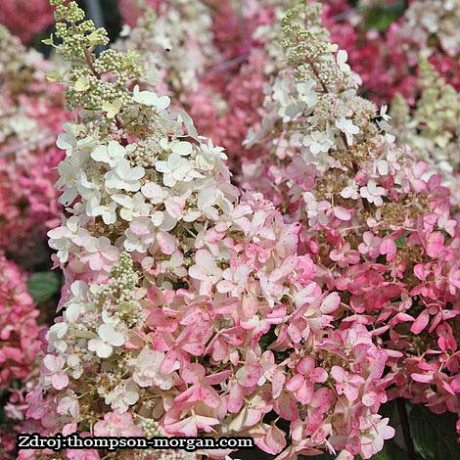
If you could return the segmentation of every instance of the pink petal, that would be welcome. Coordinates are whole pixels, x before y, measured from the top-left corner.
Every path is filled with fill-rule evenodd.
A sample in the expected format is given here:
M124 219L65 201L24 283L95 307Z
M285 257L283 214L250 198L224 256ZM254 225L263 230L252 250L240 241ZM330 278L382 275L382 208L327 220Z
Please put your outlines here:
M163 253L168 255L173 254L177 247L177 243L174 237L173 236L163 232L162 232L157 235L157 241L160 249Z
M376 393L372 392L368 392L363 395L362 401L365 406L370 407L375 404L378 400Z
M151 226L150 223L149 219L146 217L139 217L131 222L130 226L130 230L131 230L133 234L140 236L144 236L149 234Z
M275 426L272 426L267 432L265 440L267 446L270 450L270 454L276 454L280 452L285 448L287 443L286 440L286 433Z
M433 380L433 376L432 375L422 374L412 373L411 376L414 381L421 383L428 383L432 381Z
M387 260L392 262L395 258L397 250L396 244L394 242L391 238L385 238L380 245L380 250L381 254L383 254L387 256Z
M307 381L296 391L296 396L299 401L303 404L310 404L311 401L313 396L314 390L313 382Z
M355 401L358 397L359 393L359 389L357 388L353 385L346 384L344 388L344 393L347 399L351 402Z
M345 208L340 206L336 206L334 209L334 213L337 218L343 221L347 221L351 219L351 213Z
M160 372L164 374L168 374L174 370L176 363L177 352L173 351L169 351L166 355L160 367Z
M313 357L309 356L305 356L307 357L302 358L297 365L297 371L303 375L305 376L306 375L310 373L313 369L315 365L315 361Z
M222 371L218 373L210 375L205 377L206 383L210 385L216 385L221 383L228 379L233 373L230 369L226 371Z
M249 388L255 386L259 380L262 374L262 370L260 366L248 364L241 368L237 371L236 375L238 382L241 386Z
M285 375L281 372L276 372L272 380L272 387L273 397L277 399L280 395L282 391L286 379Z
M346 378L347 375L344 369L338 366L333 366L331 370L331 374L334 379L338 382L343 382Z
M186 366L183 370L181 374L181 375L183 379L186 383L197 383L201 378L205 376L206 372L205 368L201 365L197 363L191 363Z
M327 314L329 314L333 312L337 309L339 305L341 300L340 295L336 292L332 292L334 293L329 294L322 303L320 308L322 313Z
M220 293L225 293L229 292L233 289L234 285L232 282L228 281L220 281L217 285L217 291Z
M204 402L208 406L214 408L219 407L221 399L217 391L210 386L207 385L200 388L197 394L197 400Z
M302 385L305 381L304 377L298 374L289 379L289 380L286 384L286 389L291 392L297 391Z
M330 389L325 387L321 387L315 392L311 402L311 406L315 408L321 408L321 413L327 412L331 406L335 398L334 393Z
M318 367L311 371L310 375L309 373L309 378L312 382L317 383L321 383L326 381L328 377L328 375L325 369L321 368Z
M92 255L91 256L89 260L89 265L91 269L95 271L99 271L103 268L104 264L103 258L101 254L99 252Z
M443 252L444 244L444 235L440 232L432 232L427 239L426 250L428 256L435 258L439 256Z
M61 373L53 375L51 379L53 387L57 390L61 390L67 387L69 383L69 377L64 373Z
M430 316L428 311L426 310L420 314L412 325L410 331L415 334L418 334L425 329L425 328L428 324Z
M239 412L243 404L243 393L242 389L239 385L235 385L231 388L228 400L227 407L230 412L235 413Z

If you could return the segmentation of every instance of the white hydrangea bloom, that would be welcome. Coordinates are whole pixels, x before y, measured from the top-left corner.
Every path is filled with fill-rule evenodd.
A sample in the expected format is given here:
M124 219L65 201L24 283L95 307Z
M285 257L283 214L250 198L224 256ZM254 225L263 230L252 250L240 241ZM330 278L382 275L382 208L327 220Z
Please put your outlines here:
M155 239L155 232L156 234L155 226L150 217L144 216L141 216L134 218L129 227L125 232L126 238L124 242L124 247L127 251L132 252L136 251L140 253L145 253L150 245L152 244Z
M156 386L163 390L169 390L173 386L176 379L174 371L179 368L179 363L176 361L169 373L165 373L161 371L161 366L165 358L165 353L147 348L143 348L135 361L136 369L133 374L133 380L141 387L147 387Z
M300 100L306 103L308 107L313 107L316 103L318 99L318 96L315 90L316 82L312 79L304 82L297 83L296 86Z
M341 130L340 131L344 133L346 137L348 145L352 145L353 143L353 135L355 135L359 133L359 127L353 124L352 120L343 117L336 121L336 127Z
M141 186L140 180L145 174L144 168L140 166L131 167L129 161L125 159L121 159L118 163L115 168L107 172L105 176L105 184L106 188L124 190L132 192L135 192L139 190Z
M122 413L127 411L129 407L135 404L139 399L139 388L132 378L125 380L114 388L105 398L105 403L111 406L112 410L116 410Z
M117 331L114 323L106 323L100 325L97 330L98 338L92 339L88 341L88 349L96 353L99 358L108 358L112 353L114 347L118 347L122 346L125 342L125 335L121 332Z
M360 195L371 203L373 203L377 206L381 206L383 203L382 197L385 196L385 188L378 186L374 179L370 179L366 186L360 188Z
M174 187L177 182L189 182L196 178L202 177L202 175L194 169L193 163L177 153L171 153L166 161L158 161L155 165L156 170L163 173L163 184L169 187Z
M145 202L145 197L141 192L137 192L134 196L130 196L121 194L116 194L112 195L112 199L120 206L120 217L127 221L132 221L134 217L143 216L148 216L152 208L150 204Z
M348 59L348 55L347 51L343 50L339 50L336 57L337 59L337 64L341 71L345 73L349 73L351 70L350 66L346 63Z
M343 198L347 199L350 198L356 200L359 198L359 188L358 186L354 180L349 180L347 186L342 190L340 194Z
M92 211L90 215L94 217L101 216L105 224L109 225L115 223L117 218L117 214L116 211L118 207L116 202L112 201L105 205L100 205L93 207Z
M308 147L310 152L314 155L321 153L328 153L334 144L331 133L328 131L324 132L318 131L312 131L309 136L305 136L303 140L303 144Z
M108 146L102 145L97 147L91 154L91 156L95 161L107 163L111 168L115 168L121 159L125 158L126 154L125 148L115 141L109 141Z
M167 96L162 96L160 97L155 93L151 91L139 91L139 87L137 84L134 89L133 96L134 101L147 106L150 106L160 111L165 110L170 104L170 98Z

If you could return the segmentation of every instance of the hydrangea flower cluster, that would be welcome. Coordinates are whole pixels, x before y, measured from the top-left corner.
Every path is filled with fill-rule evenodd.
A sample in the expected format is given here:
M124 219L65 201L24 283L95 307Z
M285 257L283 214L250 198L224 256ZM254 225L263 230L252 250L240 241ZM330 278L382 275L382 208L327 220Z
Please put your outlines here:
M0 114L0 248L16 256L22 256L27 253L27 259L36 258L32 255L37 249L37 241L44 241L47 229L58 224L59 210L56 191L53 186L57 178L56 167L62 155L54 145L60 122L66 118L61 90L58 86L46 82L46 71L49 67L38 53L32 51L26 51L17 38L11 36L7 29L0 25L0 76L2 83Z
M2 0L0 3L0 24L5 26L16 36L20 38L23 43L28 43L32 38L40 33L48 27L53 21L53 10L48 0Z
M260 128L249 133L247 144L270 145L270 154L245 166L246 187L261 190L282 209L287 218L304 223L302 238L306 250L318 266L317 281L339 295L349 321L359 315L361 321L375 329L373 334L388 352L391 371L388 375L389 394L402 396L427 404L434 411L458 411L458 387L459 355L457 348L459 306L458 291L460 280L458 227L450 212L449 190L442 186L440 176L434 175L423 181L427 165L411 158L411 151L404 145L397 145L388 131L388 116L384 107L378 113L374 104L357 95L359 79L346 62L346 53L330 43L326 29L320 24L318 4L303 5L300 1L297 7L290 10L283 21L283 46L289 66L276 74L265 101L266 115Z
M155 93L143 80L144 72L135 54L106 49L96 58L94 48L108 42L105 30L95 28L74 1L52 0L56 8L58 51L69 63L66 96L69 110L78 109L78 121L68 124L57 143L67 154L59 166L61 198L69 217L49 233L51 246L57 251L56 262L64 270L66 281L62 299L63 314L50 329L38 387L28 395L30 417L40 423L42 433L73 433L105 435L252 436L260 449L285 459L327 451L341 453L341 458L350 459L356 454L369 459L395 432L378 413L379 405L386 401L384 370L389 355L375 344L365 316L358 314L342 322L336 321L350 308L339 295L317 281L320 269L309 254L299 255L300 224L285 222L281 214L258 193L242 193L231 183L223 149L198 134L186 112L168 110L170 97ZM43 454L23 451L19 458L39 458ZM80 458L83 452L67 452L68 458ZM223 458L229 451L211 453ZM101 458L95 450L90 458Z
M250 2L227 1L213 2L188 2L186 9L181 1L161 2L127 0L125 4L151 4L161 13L157 23L153 22L155 16L145 17L138 26L141 30L132 34L143 39L128 41L148 60L155 59L144 44L149 42L147 32L160 28L170 43L175 44L167 54L161 50L163 69L167 69L163 82L167 83L175 97L193 116L200 131L225 147L235 165L234 170L238 171L246 157L260 156L262 152L258 145L244 152L241 145L248 128L260 122L265 87L270 81L273 63L281 61L272 30L291 2L284 0L254 0ZM412 104L418 94L416 73L420 56L427 56L450 84L457 85L454 63L458 52L455 47L455 30L452 26L458 7L458 0L447 2L412 2L403 17L383 34L365 27L365 18L376 2L363 2L354 10L346 0L326 1L322 19L331 32L333 41L348 52L350 64L364 81L358 90L378 102L389 103L398 92ZM200 30L201 50L196 47L196 33L191 40L184 31L193 31L195 26L189 19L200 17ZM175 27L164 28L162 16L165 12L176 20ZM127 19L132 25L135 15L141 15L141 9L131 8ZM430 14L421 18L422 8L429 8ZM195 59L181 59L185 52Z
M40 348L39 335L39 328L37 324L38 310L27 292L26 276L14 263L6 259L4 255L0 253L0 392L2 392L2 425L0 429L0 456L5 459L8 451L13 450L15 443L15 431L19 430L24 420L26 407L25 400L25 390L33 378L36 368L36 359ZM7 416L7 422L3 417Z
M265 10L272 0L252 0L248 1L232 0L199 0L193 3L182 0L165 1L161 0L121 0L120 6L123 22L132 27L146 27L145 16L150 14L150 22L153 18L150 11L154 11L158 17L158 21L162 22L161 16L168 16L169 21L179 21L177 30L164 30L160 35L164 34L173 40L172 44L180 43L184 47L192 46L197 39L203 43L210 37L222 60L232 60L237 57L242 58L249 50L253 43L252 33L256 25L252 20L262 14L258 10ZM202 23L199 31L204 37L193 35L190 32L196 29L197 24L193 22L192 18ZM191 43L183 39L184 35L192 38ZM184 30L184 23L192 29ZM195 50L194 56L201 51ZM188 63L193 66L193 62Z
M123 50L135 49L144 59L151 75L149 77L153 83L164 83L163 91L178 99L175 103L187 109L191 99L201 97L195 94L202 89L200 79L208 67L220 59L220 54L213 44L214 36L211 30L212 26L212 11L205 1L189 2L183 0L173 0L169 2L157 2L156 9L150 8L145 3L143 14L139 17L136 27L128 32L128 38L120 43L118 49Z
M164 3L164 0L119 0L119 7L120 13L122 17L123 23L128 25L131 27L135 27L139 18L146 12L146 7L150 7L154 10L156 10L160 4Z
M252 31L265 16L264 10L259 14L257 9L261 6L259 2L211 2L174 0L158 3L154 11L146 8L128 38L120 45L120 49L136 49L151 68L157 69L158 78L165 86L164 91L172 97L176 105L186 109L196 121L200 132L212 136L214 142L224 146L228 152L239 151L248 127L260 119L256 108L262 106L264 81L262 69L252 72L239 71L241 65L247 58L253 42ZM263 61L257 55L251 56L251 63L263 65ZM234 127L229 131L228 126Z
M407 47L411 62L415 62L419 55L425 58L429 58L431 62L449 83L459 89L460 81L456 67L456 63L460 53L460 47L456 35L457 19L460 13L460 2L456 0L451 0L444 2L436 0L431 2L424 0L411 2L400 27L398 34L406 39L409 45Z
M326 23L331 33L334 42L348 51L351 65L363 80L363 92L376 102L389 103L398 92L412 104L418 96L416 72L420 58L429 59L444 78L458 89L460 83L456 66L460 51L456 34L456 19L460 12L460 0L439 1L425 0L411 1L403 16L383 33L366 29L363 24L364 12L369 5L362 5L361 14L350 10L342 1L339 10L335 4L335 10L341 12L336 16L329 16Z
M415 107L411 109L401 96L397 95L393 101L391 108L394 130L400 141L409 144L417 157L429 163L431 169L438 173L453 191L453 200L456 205L460 203L458 195L460 191L459 177L460 171L460 158L458 154L458 143L457 116L460 111L460 101L458 93L455 88L445 82L428 61L424 60L420 63L421 75L419 85L422 89L422 94Z

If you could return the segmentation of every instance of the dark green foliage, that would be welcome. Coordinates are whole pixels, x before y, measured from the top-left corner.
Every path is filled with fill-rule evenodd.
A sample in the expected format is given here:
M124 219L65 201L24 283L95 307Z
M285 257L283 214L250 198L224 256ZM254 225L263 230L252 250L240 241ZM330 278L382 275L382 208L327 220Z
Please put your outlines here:
M45 302L51 298L59 291L61 284L60 278L53 272L37 272L30 276L28 280L28 291L31 296L36 304L41 304Z
M416 449L423 459L428 460L439 460L443 459L448 460L460 459L460 448L456 441L456 416L452 413L446 413L439 415L433 413L428 409L420 405L414 405L410 413L409 418L410 428L413 441Z

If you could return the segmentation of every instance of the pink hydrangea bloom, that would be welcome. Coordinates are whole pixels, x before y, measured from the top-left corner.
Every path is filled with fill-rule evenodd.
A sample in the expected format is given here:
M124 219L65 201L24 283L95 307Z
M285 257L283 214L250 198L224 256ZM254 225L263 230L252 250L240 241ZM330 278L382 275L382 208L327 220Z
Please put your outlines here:
M103 437L108 436L112 436L116 437L123 436L142 436L142 430L137 426L134 423L132 415L128 413L120 414L111 413L106 413L103 420L97 422L94 427L94 435Z
M51 328L38 387L28 395L30 423L43 434L85 432L89 419L99 435L221 436L230 432L253 437L261 450L288 459L329 450L344 458L371 458L395 432L378 413L381 404L398 395L426 405L436 412L458 412L458 291L460 284L458 227L451 215L450 193L437 175L427 175L427 164L415 160L410 149L390 134L386 112L356 94L370 89L377 100L385 100L397 90L409 99L416 96L406 64L418 65L404 46L395 61L382 51L379 35L369 31L367 44L361 49L362 30L333 22L349 9L344 1L331 2L322 17L334 34L340 29L349 52L332 46L316 5L291 10L283 34L276 26L282 5L257 8L258 2L248 2L243 11L226 2L156 2L152 24L142 23L119 49L134 44L158 73L143 81L133 60L114 50L88 58L88 68L81 65L81 54L72 55L67 81L70 107L83 110L57 142L68 153L59 166L60 201L69 208L60 226L49 232L55 263L63 269L66 281L61 302L62 314ZM365 90L349 64L369 56L378 61L362 68ZM223 143L228 152L199 135L183 106L197 119L199 130ZM439 28L439 44L449 55L451 45L446 29ZM388 30L385 43L405 41L397 27ZM240 189L231 183L227 155L234 165ZM98 453L74 451L69 458L97 458ZM89 52L93 34L80 37ZM415 50L426 50L427 42L422 36ZM270 412L278 417L269 425L264 417ZM239 147L249 127L245 152ZM99 94L117 95L115 101L101 98ZM159 33L149 42L149 29ZM171 100L177 113L167 110ZM161 82L153 92L152 80ZM311 25L306 32L298 24Z
M389 396L400 395L435 408L437 399L439 410L456 410L454 384L458 368L458 347L455 330L460 313L458 299L459 273L459 228L451 212L450 194L437 175L425 176L427 165L414 159L408 146L394 143L394 137L385 131L389 128L387 114L356 94L359 82L346 63L346 53L331 48L322 55L319 51L329 36L324 29L311 34L308 50L301 49L294 34L284 36L290 67L275 71L272 84L265 100L266 114L261 124L248 134L247 145L268 149L268 153L247 163L243 171L247 178L244 184L247 188L264 191L264 195L280 205L289 219L303 222L302 235L306 250L318 266L317 273L322 282L340 295L344 308L349 308L351 316L346 321L373 324L389 355L392 371L388 374ZM332 372L340 393L353 401L362 377L351 375L337 367ZM318 28L318 23L312 11L307 9L307 18ZM432 385L435 370L439 374L437 391ZM298 47L302 50L302 58L289 54ZM330 69L326 81L317 69Z
M0 384L1 389L7 388L12 380L22 380L30 376L31 366L34 361L39 348L37 318L39 313L27 291L26 277L13 262L8 261L2 254L0 258L1 274L0 290L1 298L0 306L1 312L2 336L0 357L2 365Z
M0 24L5 25L12 33L20 38L23 43L27 43L35 36L39 34L47 28L53 21L53 10L48 0L3 0L0 3Z
M119 0L118 4L123 23L127 24L131 26L135 26L138 19L143 13L143 10L146 5L156 9L160 4L165 2L165 0Z
M38 318L39 312L27 291L26 276L13 262L7 260L4 255L0 255L0 390L8 392L8 401L4 409L10 420L2 425L0 433L2 446L0 450L0 456L7 455L3 449L14 450L16 432L21 429L27 405L24 399L24 388L33 379L37 369L37 359L40 349Z
M366 316L357 314L342 322L344 307L340 293L322 279L322 267L313 260L314 252L305 252L302 225L285 219L270 201L257 192L244 193L232 184L224 150L198 134L189 115L168 110L170 98L158 95L141 77L130 56L110 50L124 72L104 71L104 52L85 71L95 86L80 86L81 80L72 77L75 66L81 71L80 53L77 49L71 56L67 96L72 107L86 109L102 103L102 111L80 110L81 124L69 123L57 143L68 153L59 166L60 177L57 183L69 213L60 226L50 231L51 246L57 250L55 261L63 268L67 282L60 315L47 334L48 346L38 387L29 394L28 416L39 424L41 433L84 431L90 417L95 433L124 435L164 433L169 436L223 435L230 432L255 438L259 447L273 454L289 455L290 449L302 454L326 450L345 450L365 457L381 448L381 441L392 434L383 427L370 435L369 424L380 426L379 405L386 401L383 373L388 357L373 341ZM116 117L111 116L102 101L93 97L103 86L123 98ZM289 426L288 432L264 421L265 414L272 411ZM333 207L325 211L349 221L352 215ZM92 25L86 24L88 34L80 36L89 51ZM352 137L356 130L345 119L339 125ZM64 42L57 51L68 49L68 36L61 27ZM345 246L344 265L354 256ZM95 237L104 241L95 252Z
M62 155L54 144L64 112L63 101L60 87L46 82L46 72L49 67L38 53L26 51L18 41L10 35L6 29L0 26L0 72L2 76L0 131L0 248L17 257L38 261L42 256L43 248L37 242L43 241L47 230L57 224L60 208L56 201L57 196L53 186L57 178L56 167Z

